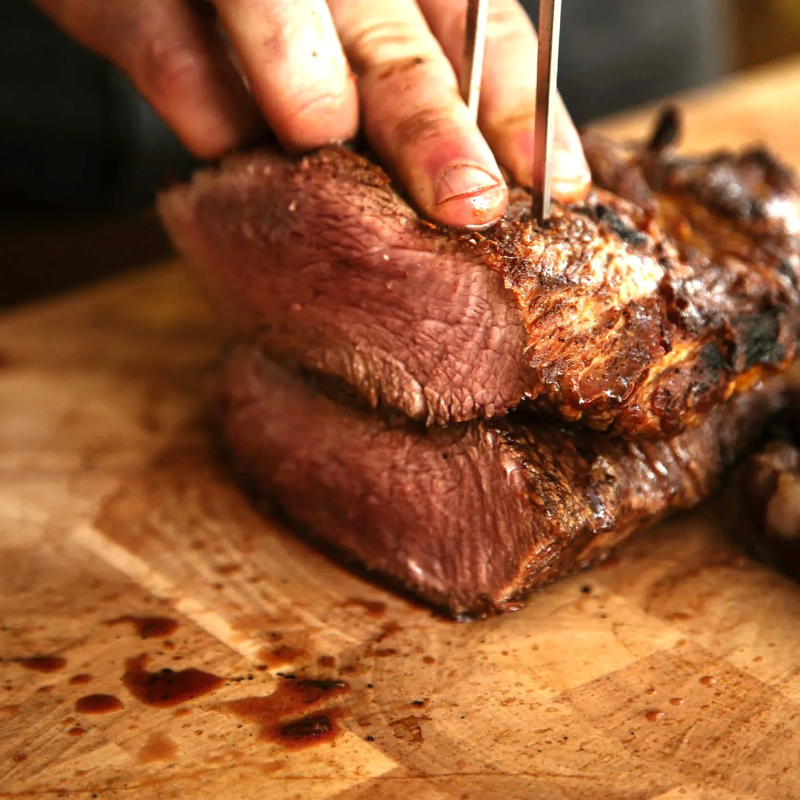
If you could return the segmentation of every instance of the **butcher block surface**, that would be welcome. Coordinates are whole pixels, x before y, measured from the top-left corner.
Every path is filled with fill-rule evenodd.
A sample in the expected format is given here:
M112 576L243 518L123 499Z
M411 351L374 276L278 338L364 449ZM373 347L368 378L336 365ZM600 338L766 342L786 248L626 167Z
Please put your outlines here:
M660 800L765 800L800 797L800 587L746 557L725 535L725 502L676 519L629 542L605 566L548 587L518 613L470 624L451 623L337 565L291 533L269 511L249 501L220 456L203 417L204 373L224 337L175 264L169 263L0 319L0 797L135 798L449 798ZM699 150L760 140L800 168L800 62L792 60L685 99L687 148ZM640 136L653 118L644 110L601 126L612 135Z

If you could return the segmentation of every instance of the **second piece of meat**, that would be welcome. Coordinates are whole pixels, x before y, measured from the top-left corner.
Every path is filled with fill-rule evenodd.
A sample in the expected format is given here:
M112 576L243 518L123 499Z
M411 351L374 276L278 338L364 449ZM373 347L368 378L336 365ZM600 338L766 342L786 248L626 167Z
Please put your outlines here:
M669 440L630 442L587 430L538 421L518 412L504 419L428 428L386 411L371 411L352 388L275 365L254 342L240 342L228 351L215 376L212 395L227 446L235 462L253 479L257 488L275 498L293 520L344 555L454 615L478 616L514 609L529 593L562 575L598 561L619 541L670 512L693 507L713 493L728 466L758 441L768 418L783 404L785 380L781 377L710 412L699 426Z

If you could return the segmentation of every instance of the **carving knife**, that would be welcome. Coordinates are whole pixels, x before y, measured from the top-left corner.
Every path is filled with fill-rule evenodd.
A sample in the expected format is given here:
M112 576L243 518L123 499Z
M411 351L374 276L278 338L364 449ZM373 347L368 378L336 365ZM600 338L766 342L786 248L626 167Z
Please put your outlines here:
M557 74L561 13L561 0L540 0L538 33L539 37L534 134L534 150L532 184L532 217L541 224L550 217L551 179L554 115L556 100Z
M461 95L472 116L473 122L477 120L485 47L489 0L468 0L466 22L464 58L460 86Z

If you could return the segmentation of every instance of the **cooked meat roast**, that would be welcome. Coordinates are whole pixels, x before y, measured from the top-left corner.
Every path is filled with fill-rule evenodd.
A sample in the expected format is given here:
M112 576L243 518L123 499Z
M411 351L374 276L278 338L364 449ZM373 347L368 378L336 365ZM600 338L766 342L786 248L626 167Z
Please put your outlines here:
M504 418L428 428L385 409L373 411L349 386L275 365L256 342L246 341L234 345L223 360L213 384L213 395L227 448L258 488L275 498L291 518L344 555L457 616L478 616L515 609L528 594L563 574L602 560L611 548L633 532L675 510L690 508L709 496L735 458L757 442L768 417L780 406L784 394L782 377L709 412L700 425L669 440L630 441L570 425L537 420L521 410Z
M669 436L700 422L711 408L789 363L796 349L800 276L800 197L794 176L763 149L699 158L679 158L669 149L677 125L667 114L647 145L621 146L587 135L587 149L597 185L583 203L556 207L544 229L531 222L528 192L515 188L506 217L489 231L464 233L438 228L420 219L395 190L381 167L344 148L328 148L299 160L265 150L235 157L162 195L159 205L164 222L189 268L216 306L242 331L260 330L260 346L278 359L295 359L308 368L346 380L374 405L382 404L429 424L502 416L522 402L598 429L634 435Z
M465 233L435 227L418 217L375 163L347 149L334 146L298 160L267 150L238 155L161 196L159 210L192 275L238 333L213 378L211 395L226 443L236 463L299 524L340 553L456 615L478 616L514 608L532 591L560 575L601 560L615 543L670 512L694 506L714 491L727 467L758 441L768 420L783 403L790 380L779 374L795 356L800 316L800 194L793 174L762 148L686 159L671 152L678 125L674 113L666 113L647 144L618 145L590 134L584 140L596 183L585 201L557 206L543 228L530 219L528 192L515 187L505 218L489 231Z
M735 530L757 557L800 581L800 448L800 398L792 395L786 413L780 421L772 426L771 436L761 449L750 457L740 475L739 490L750 516L749 524L738 524Z

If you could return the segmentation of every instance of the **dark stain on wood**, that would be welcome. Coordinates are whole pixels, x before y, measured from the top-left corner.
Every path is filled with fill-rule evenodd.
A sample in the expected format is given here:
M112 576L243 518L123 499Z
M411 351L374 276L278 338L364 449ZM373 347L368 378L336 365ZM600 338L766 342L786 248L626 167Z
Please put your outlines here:
M116 696L108 694L91 694L78 699L75 704L75 709L77 713L93 715L97 715L110 713L123 709L123 704Z
M108 626L114 626L120 624L129 623L133 625L138 635L143 639L169 637L177 628L179 623L175 620L167 617L159 616L143 616L126 615L104 622Z
M402 718L390 723L390 727L397 738L405 740L412 743L422 743L424 739L422 732L422 722L429 721L430 717L426 715L411 715Z
M221 687L224 682L219 676L193 668L176 671L166 668L156 672L150 672L145 669L150 659L146 654L126 660L126 671L123 677L123 683L131 694L139 701L151 706L166 708L175 706L209 693Z
M45 673L50 673L58 671L64 668L66 661L63 657L47 655L39 655L35 656L15 659L23 668L34 671Z
M273 694L260 697L251 697L225 703L223 707L240 719L260 726L259 738L279 744L288 749L295 750L335 740L340 731L338 721L347 714L346 708L338 707L322 708L336 698L349 693L349 687L345 682L337 681L283 679Z
M258 653L258 659L270 668L275 668L293 664L308 658L310 654L305 648L288 645L281 645L275 648L262 648Z
M385 602L379 601L372 601L362 598L350 598L339 605L343 608L360 608L364 610L369 617L380 618L384 616L387 610L387 606Z
M149 737L145 744L139 752L138 757L139 763L149 763L157 761L171 761L178 752L178 747L175 743L167 734L159 732L153 732Z

